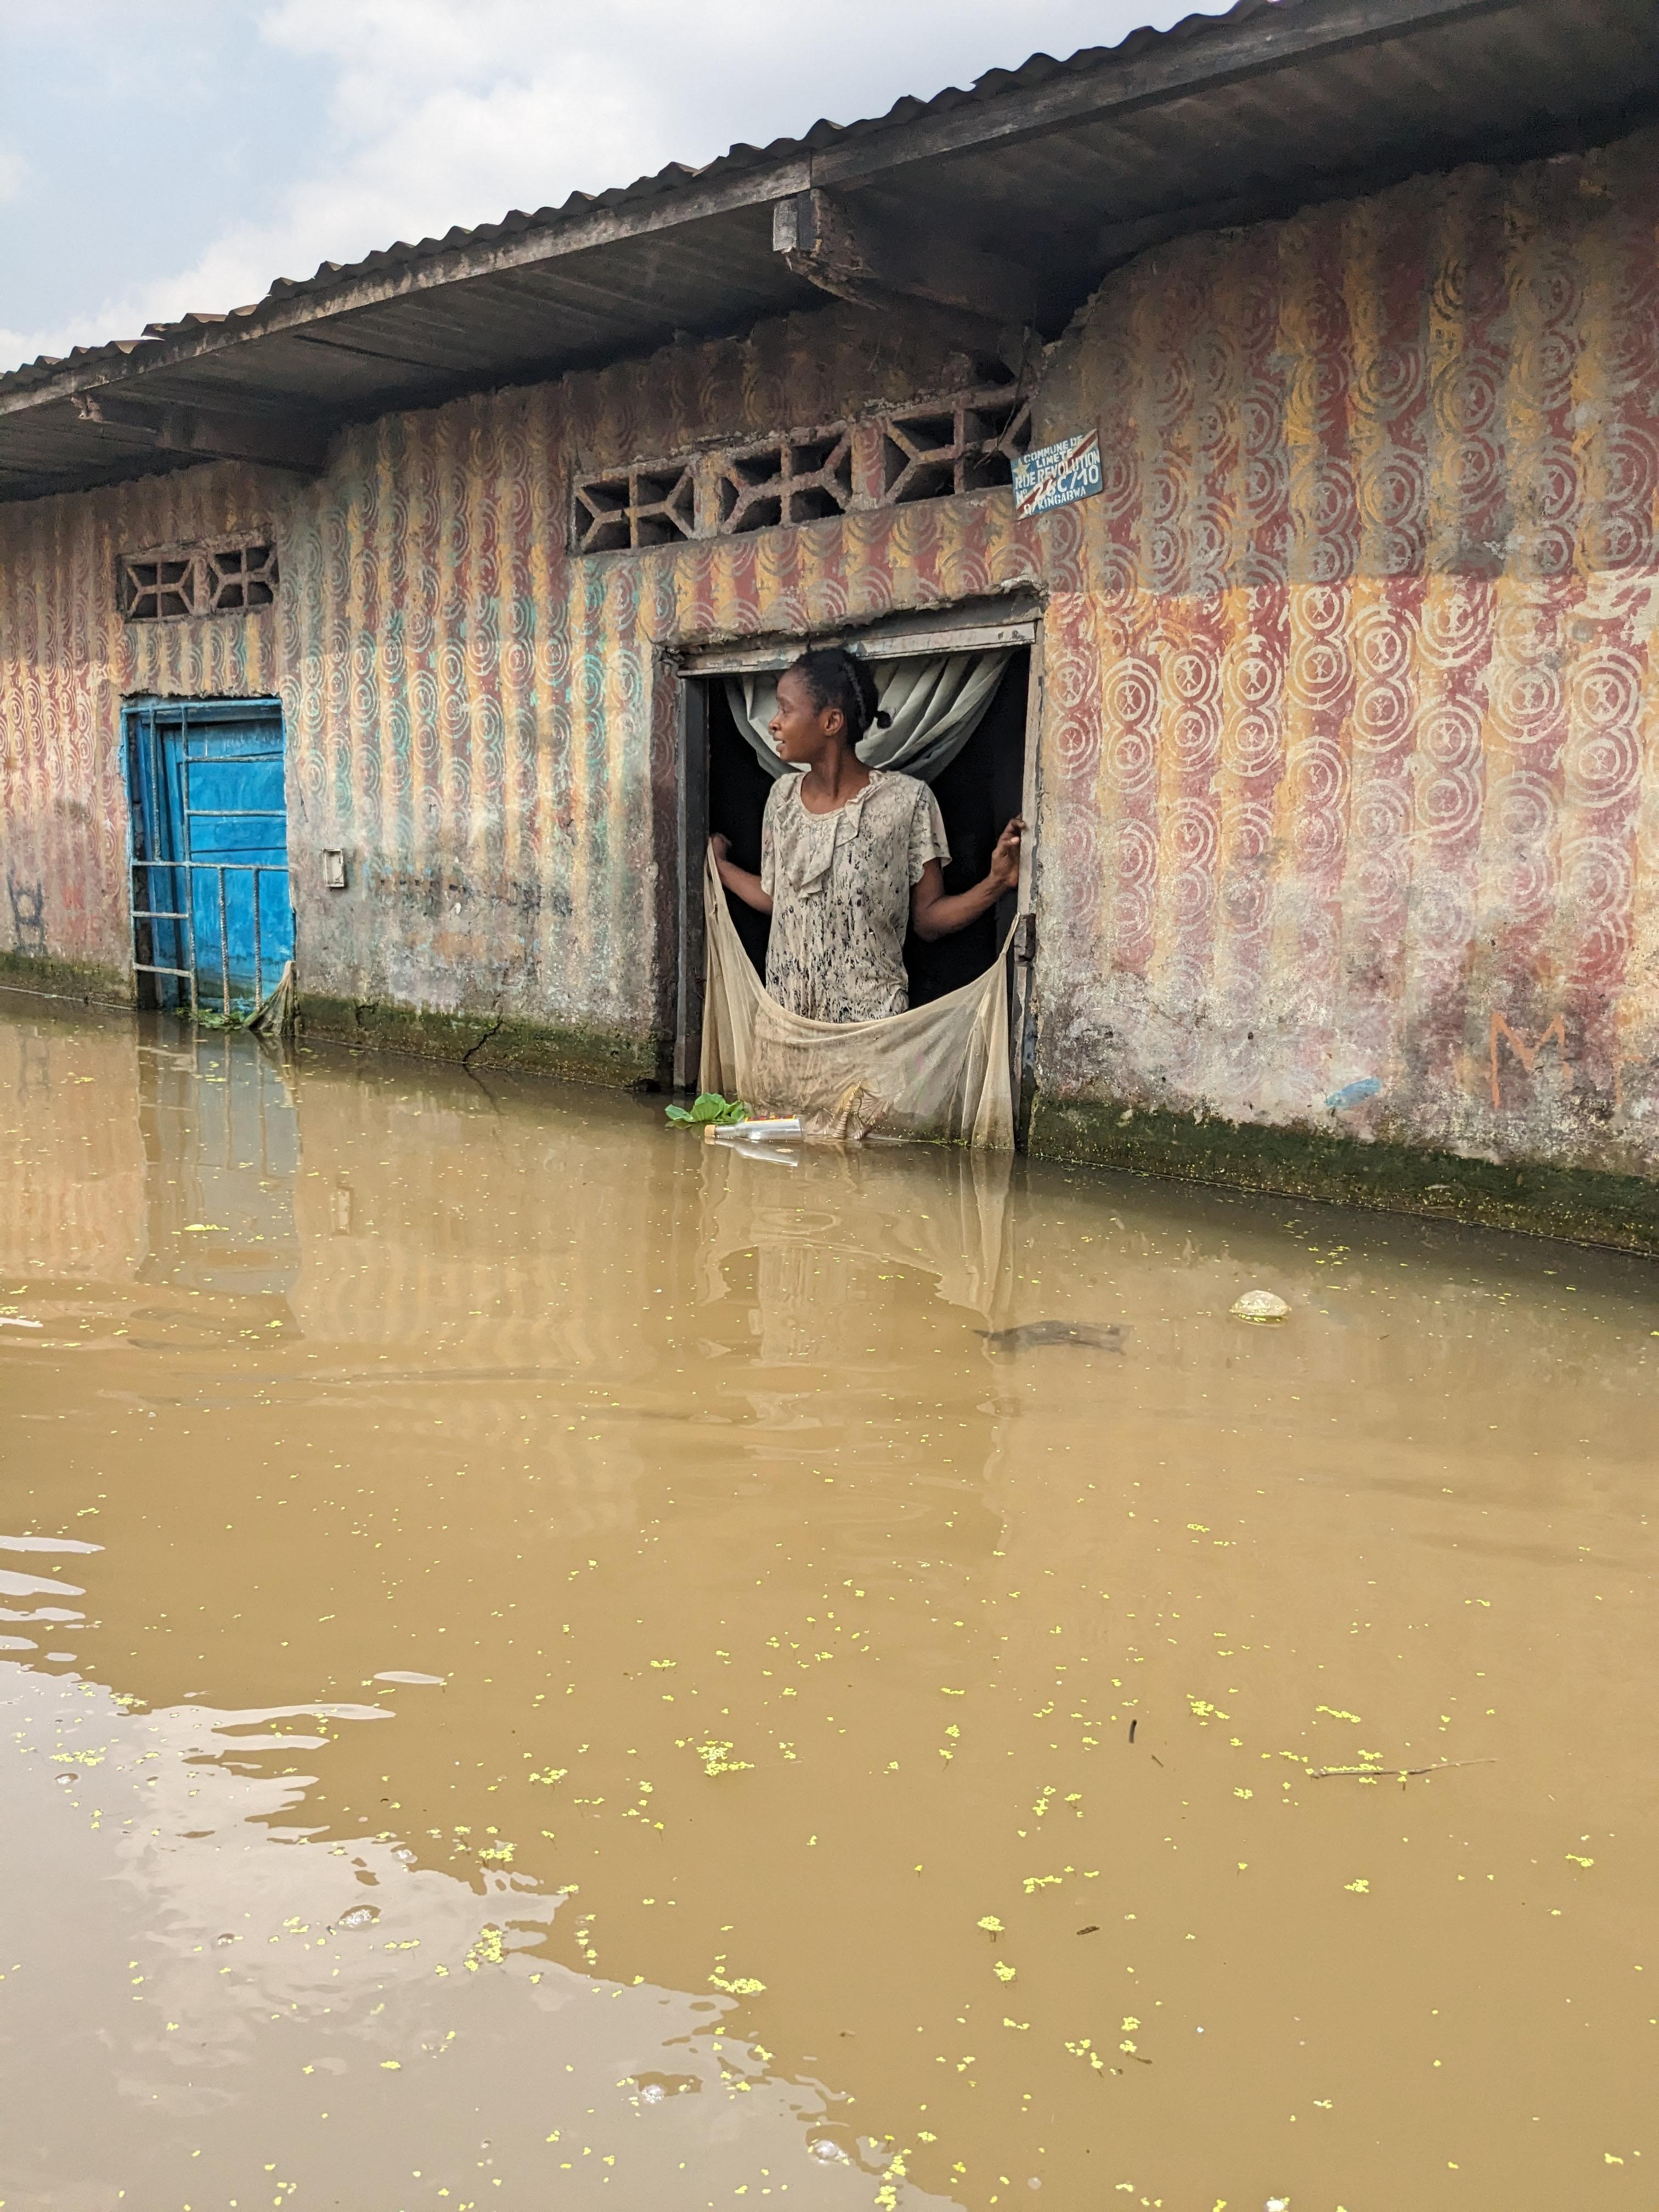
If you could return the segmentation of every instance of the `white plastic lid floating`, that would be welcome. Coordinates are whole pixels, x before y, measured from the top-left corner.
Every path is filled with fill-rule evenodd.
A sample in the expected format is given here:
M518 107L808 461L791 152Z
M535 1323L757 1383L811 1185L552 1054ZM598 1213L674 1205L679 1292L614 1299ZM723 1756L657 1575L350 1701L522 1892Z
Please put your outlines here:
M1231 1309L1231 1316L1250 1322L1267 1322L1282 1321L1289 1316L1291 1309L1287 1303L1273 1292L1259 1289L1249 1291L1240 1297Z

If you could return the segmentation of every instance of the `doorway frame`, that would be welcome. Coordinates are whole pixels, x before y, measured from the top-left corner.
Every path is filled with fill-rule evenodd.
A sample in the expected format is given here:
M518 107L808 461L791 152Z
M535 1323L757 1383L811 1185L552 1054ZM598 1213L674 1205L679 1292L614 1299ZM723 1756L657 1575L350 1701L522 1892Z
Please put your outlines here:
M804 651L823 644L845 643L872 659L1013 647L1029 651L1021 808L1024 823L1012 949L1010 1051L1018 1148L1024 1149L1029 1126L1035 1060L1036 1011L1033 983L1036 939L1041 793L1040 745L1043 692L1043 611L1040 603L1022 599L1006 607L931 610L849 630L845 625L740 642L678 649L669 661L677 689L676 831L678 842L676 983L672 1076L676 1090L695 1090L698 1082L706 975L706 919L703 899L703 858L708 835L708 718L705 684L717 677L783 669Z
M186 1010L192 1023L199 1018L202 969L198 955L196 878L216 877L221 1019L232 1014L227 881L228 875L249 876L252 904L256 1006L262 996L265 963L261 943L262 878L280 874L288 908L289 961L297 956L298 928L293 898L287 716L280 696L271 694L164 696L145 694L121 700L121 763L127 799L129 931L135 987L141 1005L148 990L161 1011ZM154 849L170 841L161 725L175 720L187 757L191 714L220 725L274 723L283 782L283 861L201 860ZM167 908L156 907L156 877L168 878ZM179 1006L170 1008L166 994L171 983ZM185 884L179 906L179 879Z

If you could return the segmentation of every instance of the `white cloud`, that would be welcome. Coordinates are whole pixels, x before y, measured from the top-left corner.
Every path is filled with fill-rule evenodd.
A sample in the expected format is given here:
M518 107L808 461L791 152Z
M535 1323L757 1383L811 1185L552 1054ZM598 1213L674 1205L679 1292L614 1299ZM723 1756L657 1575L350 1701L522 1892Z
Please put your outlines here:
M1190 9L1136 0L841 0L831 10L784 9L746 0L274 0L259 19L260 37L274 49L331 67L335 76L321 164L282 185L258 219L231 222L188 267L155 269L58 330L0 331L0 358L15 361L137 332L145 322L256 300L276 276L307 276L324 258L347 262L400 238L412 240L628 182L676 160L699 166L733 143L799 135L823 114L842 122L883 111L907 92L927 95L1043 48L1057 55L1120 39L1139 21L1171 22Z

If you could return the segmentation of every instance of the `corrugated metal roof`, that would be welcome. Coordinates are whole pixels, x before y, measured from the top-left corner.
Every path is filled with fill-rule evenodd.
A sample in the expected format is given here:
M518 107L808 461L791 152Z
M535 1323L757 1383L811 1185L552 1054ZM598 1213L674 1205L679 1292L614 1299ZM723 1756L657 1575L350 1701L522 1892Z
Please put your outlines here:
M1239 22L1299 0L1243 0L1223 17L1193 15L1164 33L1143 27L1132 32L1116 46L1083 49L1063 61L1040 52L1015 70L991 70L966 88L948 87L927 100L905 94L884 115L842 125L821 118L800 139L781 137L761 148L741 141L709 163L698 167L672 162L629 184L593 194L575 191L557 206L510 211L497 222L453 228L441 237L395 242L353 263L323 262L308 278L275 278L260 301L226 311L202 311L145 325L143 336L72 349L66 356L45 356L0 375L0 392L47 376L65 364L129 356L176 332L208 329L232 319L255 318L270 302L325 293L355 279L548 228L574 214L627 204L763 167L776 166L830 145L861 139L923 117L943 115L1046 82L1059 73L1079 74L1120 61L1149 46L1189 41L1219 21Z
M1018 255L1035 289L1038 326L1056 331L1112 263L1155 236L1242 219L1456 160L1546 150L1576 132L1610 135L1659 100L1659 54L1653 0L1243 0L1232 9L1057 60L1046 54L848 126L821 120L800 138L736 147L701 169L676 163L623 187L321 267L306 279L280 279L253 304L149 325L143 336L45 358L0 377L0 497L18 497L181 463L136 416L165 407L319 427L478 387L647 351L680 331L714 337L823 299L772 247L771 203L810 185L833 191L891 232Z

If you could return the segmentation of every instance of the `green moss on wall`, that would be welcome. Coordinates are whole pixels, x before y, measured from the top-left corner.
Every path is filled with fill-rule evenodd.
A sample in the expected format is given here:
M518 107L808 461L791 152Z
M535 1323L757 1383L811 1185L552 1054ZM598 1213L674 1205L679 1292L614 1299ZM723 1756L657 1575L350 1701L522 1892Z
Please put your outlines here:
M586 1027L540 1024L514 1017L444 1014L394 1005L361 1002L327 995L301 993L298 1017L307 1036L367 1048L465 1063L471 1067L501 1066L629 1088L660 1079L660 1053L658 1040Z
M1340 1133L1241 1124L1102 1102L1060 1101L1039 1095L1032 1116L1030 1150L1036 1155L1096 1164L1170 1180L1215 1184L1464 1222L1659 1255L1659 1182L1533 1163L1497 1163L1387 1143L1362 1144Z
M40 995L130 1007L135 1001L134 982L131 973L89 963L0 950L0 987Z

